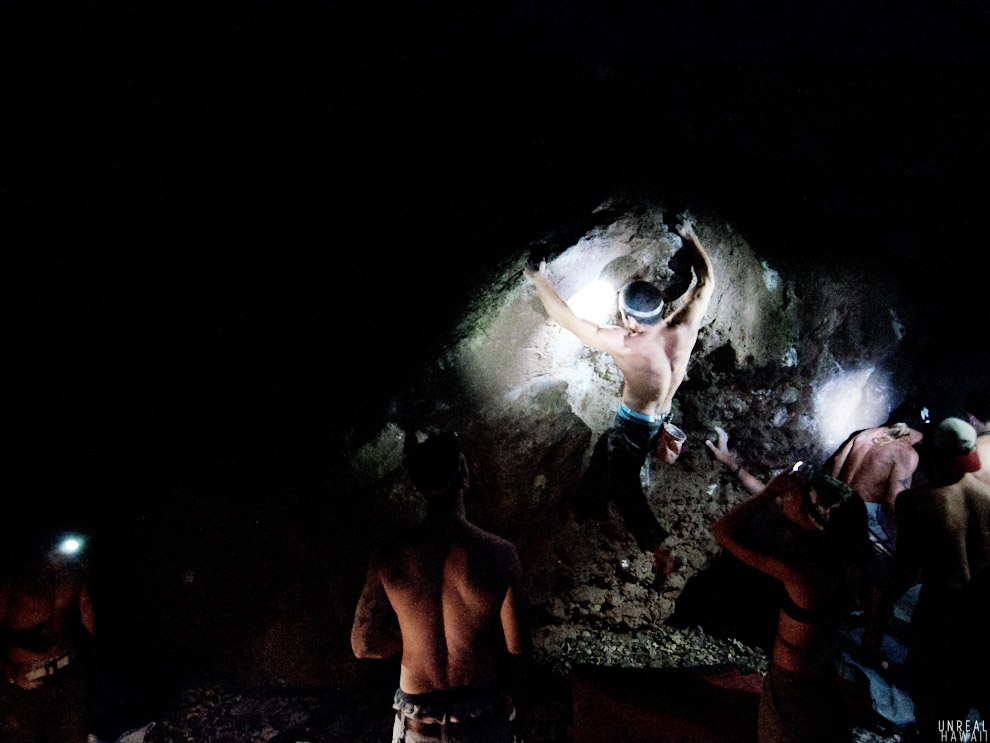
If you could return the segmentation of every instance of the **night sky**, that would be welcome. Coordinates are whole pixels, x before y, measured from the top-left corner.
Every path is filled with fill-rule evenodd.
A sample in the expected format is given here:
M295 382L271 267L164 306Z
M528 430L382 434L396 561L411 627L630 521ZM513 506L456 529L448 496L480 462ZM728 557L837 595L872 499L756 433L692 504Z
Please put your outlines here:
M720 215L766 255L813 266L868 250L886 258L940 318L975 311L985 283L971 262L982 254L987 154L986 5L976 2L790 4L721 3L451 3L423 2L272 3L255 1L211 3L78 3L57 12L6 4L2 184L8 355L4 368L10 488L40 502L102 508L117 498L164 499L173 488L226 473L288 472L318 465L333 435L353 425L376 431L391 393L435 350L466 292L500 258L520 251L542 230L586 213L616 186L655 187L672 206Z

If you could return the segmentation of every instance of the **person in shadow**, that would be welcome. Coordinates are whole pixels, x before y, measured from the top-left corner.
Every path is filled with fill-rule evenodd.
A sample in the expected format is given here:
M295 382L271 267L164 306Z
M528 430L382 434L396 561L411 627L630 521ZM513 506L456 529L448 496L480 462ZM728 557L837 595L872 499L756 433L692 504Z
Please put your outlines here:
M898 528L897 557L901 575L910 577L920 572L921 592L911 620L911 645L907 661L918 732L922 740L943 740L947 725L956 734L974 706L985 718L990 712L990 676L986 671L990 658L990 644L986 639L985 620L990 608L990 492L990 487L974 476L981 468L975 428L959 418L948 418L939 423L922 449L921 467L928 480L923 487L907 490L898 497L896 512Z
M760 743L836 743L852 740L852 726L842 698L836 667L839 623L856 595L860 572L869 550L864 502L846 485L807 466L775 477L763 490L731 510L711 527L715 540L740 560L779 581L784 588L770 666L760 699L758 734ZM771 541L752 538L751 523L769 513L777 520L778 530Z
M351 636L352 650L358 658L384 658L401 653L399 686L394 698L395 718L392 741L412 743L443 741L510 743L513 739L514 702L509 693L518 682L519 666L529 654L530 640L525 626L521 582L522 570L517 550L511 543L468 522L463 499L470 483L467 463L454 434L442 434L415 446L405 462L412 482L427 501L427 518L373 556L355 613Z
M973 426L977 436L976 448L981 461L981 469L973 475L990 486L990 387L983 387L969 391L964 400L967 421Z
M41 536L25 533L7 541L6 559L0 569L0 666L5 676L0 685L0 740L4 743L85 743L92 726L92 702L89 686L93 651L91 639L95 632L95 617L89 589L89 572L83 537L66 534L55 536L47 532Z
M728 551L724 550L714 555L708 566L689 580L678 597L675 611L668 621L671 626L682 627L702 626L708 633L719 637L733 639L771 652L776 634L777 618L782 588L779 581L747 564ZM728 448L728 433L716 425L716 442L709 439L705 442L716 460L739 481L752 496L761 492L766 484L742 466ZM751 531L758 532L767 529L754 522L750 527ZM723 610L727 603L734 607L730 613Z
M902 421L892 421L884 425L853 432L828 460L823 468L826 473L848 484L864 500L867 509L869 534L873 549L864 586L863 602L865 622L862 648L880 662L884 621L889 612L887 604L897 597L890 595L896 547L896 522L894 515L897 497L912 485L919 461L918 446L923 441L923 434Z

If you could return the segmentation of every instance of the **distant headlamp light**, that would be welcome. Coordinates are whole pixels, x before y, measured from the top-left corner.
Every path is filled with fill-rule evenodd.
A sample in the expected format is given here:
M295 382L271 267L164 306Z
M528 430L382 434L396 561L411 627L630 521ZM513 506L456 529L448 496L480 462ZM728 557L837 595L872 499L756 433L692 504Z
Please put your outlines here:
M70 535L63 538L57 545L56 550L59 554L66 556L74 556L79 554L82 550L84 545L84 541L81 537L74 535Z

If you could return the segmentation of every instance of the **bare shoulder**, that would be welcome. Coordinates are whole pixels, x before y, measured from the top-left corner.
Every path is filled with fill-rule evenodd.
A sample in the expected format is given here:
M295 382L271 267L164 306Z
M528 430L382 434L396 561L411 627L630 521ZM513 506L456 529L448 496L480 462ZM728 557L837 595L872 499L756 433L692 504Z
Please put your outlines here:
M629 348L627 344L627 340L630 336L629 332L621 327L613 325L600 326L594 331L593 336L586 341L593 347L604 351L614 357L623 355L628 352Z
M917 451L905 438L898 442L899 445L895 447L890 447L895 450L897 461L904 464L918 465L920 457Z
M508 574L515 575L521 571L521 566L518 551L514 544L508 540L468 523L469 549L475 556L483 559L490 567L495 568Z
M845 440L837 449L834 456L847 456L853 448L860 444L860 440L858 435L854 434Z
M693 345L697 339L703 315L696 313L681 312L686 308L682 307L668 318L664 327L661 331L661 336L668 345Z
M484 530L472 524L468 524L471 530L472 536L477 540L478 544L491 551L499 555L508 556L517 556L517 550L514 544L510 541L493 533Z
M687 321L683 318L672 317L670 322L662 329L659 335L659 344L670 359L688 354L692 351L697 341L699 329L698 325Z
M877 445L870 443L863 443L864 449L867 453L867 460L876 469L886 469L898 465L909 465L917 462L917 455L913 450L909 451L896 442L885 445Z
M973 473L967 475L968 486L967 491L967 496L970 507L975 509L985 514L990 514L990 485L976 477Z
M896 510L897 517L924 529L936 528L962 515L966 508L968 490L958 483L947 486L904 491L898 496Z

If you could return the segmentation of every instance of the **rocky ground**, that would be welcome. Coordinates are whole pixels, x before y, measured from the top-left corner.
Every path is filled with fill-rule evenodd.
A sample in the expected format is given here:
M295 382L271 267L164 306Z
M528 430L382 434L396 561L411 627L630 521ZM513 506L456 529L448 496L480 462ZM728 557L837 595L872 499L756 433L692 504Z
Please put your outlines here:
M226 683L205 680L189 687L169 712L160 718L142 740L146 743L322 743L388 741L391 721L389 680L382 674L382 682L358 689L317 688L300 689L282 685L242 688ZM570 724L569 672L581 665L639 668L732 666L746 673L766 670L766 654L735 641L712 638L699 629L681 630L659 626L655 631L627 634L597 632L572 626L541 629L534 638L539 692L528 721L525 740L535 743L566 743L575 739ZM885 737L863 730L856 730L856 743L899 743L900 736ZM140 743L140 734L135 734L127 743Z

